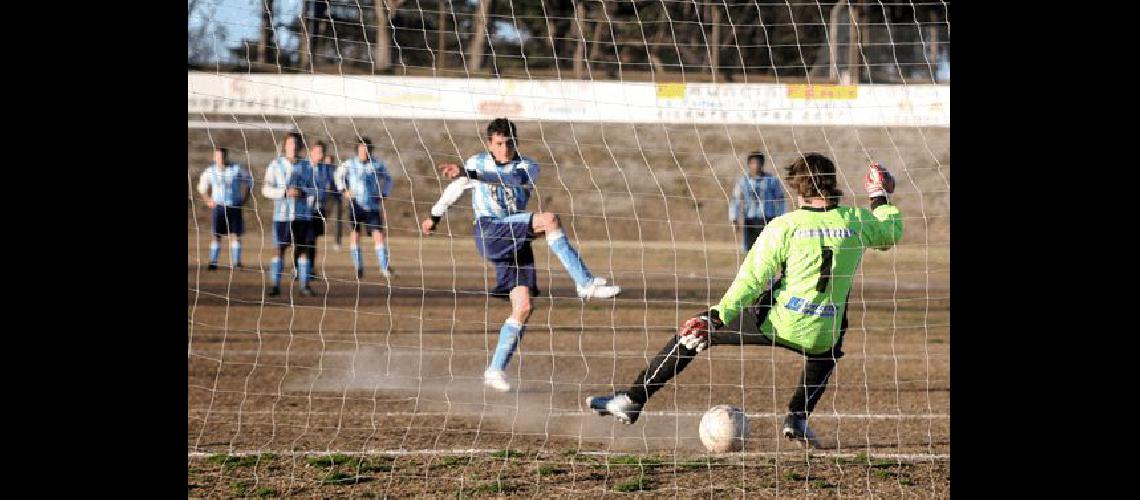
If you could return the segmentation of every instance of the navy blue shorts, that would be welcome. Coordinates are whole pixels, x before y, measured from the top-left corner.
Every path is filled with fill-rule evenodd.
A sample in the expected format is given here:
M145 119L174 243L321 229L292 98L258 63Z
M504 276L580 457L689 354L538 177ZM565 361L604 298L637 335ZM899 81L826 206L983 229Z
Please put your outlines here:
M507 298L511 290L519 286L528 286L532 296L538 296L540 291L537 285L537 278L531 242L535 237L531 229L531 213L522 213L503 218L481 217L476 220L475 229L475 243L480 254L495 266L496 276L496 283L489 293L493 296Z
M275 241L278 246L287 246L294 243L298 246L312 246L314 238L312 231L312 225L309 220L295 220L291 222L287 221L274 221L274 235Z
M376 210L375 212L366 210L353 201L350 216L353 231L360 231L363 227L365 234L370 234L374 231L381 231L384 229L382 212Z
M766 219L761 218L759 219L745 219L743 226L743 238L742 242L746 253L750 250L756 240L766 225L767 221Z
M232 234L240 236L244 233L242 213L241 208L237 206L232 206L228 207L216 204L212 212L213 228L214 235L221 235Z
M310 220L310 226L313 239L325 235L325 220L318 212L314 212Z

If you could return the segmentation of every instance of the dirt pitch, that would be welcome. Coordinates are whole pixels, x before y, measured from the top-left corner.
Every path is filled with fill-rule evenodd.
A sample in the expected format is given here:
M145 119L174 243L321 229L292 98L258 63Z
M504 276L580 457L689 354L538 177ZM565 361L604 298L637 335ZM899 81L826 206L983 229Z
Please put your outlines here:
M188 209L188 496L203 497L304 495L327 497L537 495L561 497L629 493L654 496L828 496L939 497L949 496L949 236L939 225L949 220L937 182L914 197L908 218L923 212L900 246L887 252L868 252L850 299L850 328L843 357L811 422L824 446L809 452L778 437L778 423L801 366L800 357L780 349L720 347L707 351L650 402L639 424L627 426L586 413L583 398L625 387L687 316L718 300L735 274L741 255L730 233L715 225L724 216L694 215L710 229L702 242L669 237L669 231L624 230L617 216L608 241L598 238L598 228L572 232L590 269L621 284L626 291L615 300L583 302L573 296L571 281L542 243L535 246L542 294L509 371L519 390L505 395L484 391L479 379L510 306L483 293L494 272L477 258L462 212L450 215L452 236L417 237L406 225L415 214L393 215L392 264L399 274L390 285L378 281L374 257L366 251L367 275L357 282L346 250L334 250L331 236L321 240L315 298L299 296L294 282L282 297L266 298L272 234L266 199L246 215L245 269L205 270L210 224L203 207L193 203ZM753 429L743 453L710 456L701 449L696 430L701 413L715 404L733 404L746 410ZM210 143L202 134L191 136L191 150ZM620 189L601 183L600 192Z

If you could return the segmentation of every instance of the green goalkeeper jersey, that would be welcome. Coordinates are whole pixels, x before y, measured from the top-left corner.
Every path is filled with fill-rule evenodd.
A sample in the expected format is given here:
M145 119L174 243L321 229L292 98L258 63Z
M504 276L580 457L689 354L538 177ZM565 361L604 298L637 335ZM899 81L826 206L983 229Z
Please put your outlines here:
M902 237L902 222L899 210L891 204L882 204L872 210L839 206L829 209L802 208L774 219L766 226L748 253L738 274L718 305L712 307L726 324L736 318L744 306L752 305L767 288L769 281L782 272L783 277L773 292L775 302L759 330L780 344L796 348L811 354L821 354L829 351L838 341L848 293L865 248L888 249Z

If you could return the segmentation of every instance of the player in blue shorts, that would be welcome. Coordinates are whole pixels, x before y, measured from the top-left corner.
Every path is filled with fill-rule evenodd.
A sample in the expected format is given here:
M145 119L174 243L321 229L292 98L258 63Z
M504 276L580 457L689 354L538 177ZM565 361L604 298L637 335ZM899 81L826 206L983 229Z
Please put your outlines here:
M421 230L429 236L445 212L468 189L473 190L472 199L475 215L475 244L480 254L495 266L497 283L490 293L498 297L509 297L513 310L501 328L497 346L491 363L484 373L484 383L493 390L504 392L511 390L504 371L523 334L532 309L531 298L539 293L531 241L545 235L547 243L574 280L579 298L611 298L621 292L619 287L607 284L605 279L591 274L562 230L559 219L554 213L526 211L526 206L539 175L539 166L530 158L518 154L516 150L516 126L502 117L491 122L486 129L486 151L470 157L462 169L456 164L441 164L441 173L448 179L455 179L446 189L431 211L431 218L422 221Z
M325 154L327 147L323 141L317 141L309 150L309 163L312 167L313 181L316 196L312 206L313 210L310 220L310 244L305 250L310 266L310 280L316 280L316 257L317 239L325 234L327 223L336 223L329 216L326 206L326 201L334 198L339 201L339 195L334 180L335 165L325 159L332 159ZM295 268L298 268L298 257L301 252L294 252L294 260Z
M356 156L343 162L335 174L336 187L350 203L349 216L352 226L352 232L350 238L350 251L356 271L358 279L363 279L363 259L359 244L362 231L372 236L381 274L386 279L392 278L389 263L389 257L384 228L385 213L383 201L389 194L393 181L387 170L386 165L373 156L373 145L370 139L361 136L357 144Z
M228 152L225 148L219 147L214 150L214 162L201 175L198 185L198 191L202 198L212 211L213 239L210 245L208 271L217 269L222 237L228 235L230 240L231 252L231 265L235 268L241 268L241 242L240 238L243 233L243 220L241 207L252 192L252 177L247 170L238 164L228 162Z
M309 286L311 261L305 253L312 244L310 222L313 210L312 206L316 196L312 167L307 159L300 158L297 152L305 150L300 134L290 133L283 140L283 155L273 160L267 167L262 192L265 197L274 200L274 236L278 252L271 262L270 270L272 287L269 296L280 296L280 284L283 271L285 252L290 245L295 245L294 252L300 254L297 258L296 271L301 284L300 294L308 296L316 295Z

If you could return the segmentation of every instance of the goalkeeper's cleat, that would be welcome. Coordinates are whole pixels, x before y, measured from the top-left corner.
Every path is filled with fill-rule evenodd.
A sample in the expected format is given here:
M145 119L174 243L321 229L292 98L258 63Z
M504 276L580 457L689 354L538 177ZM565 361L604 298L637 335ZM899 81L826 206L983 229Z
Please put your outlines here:
M312 289L311 287L305 287L301 289L299 293L304 296L311 297L316 295L316 294Z
M783 433L786 438L805 444L811 447L819 447L819 443L814 434L808 426L806 417L788 414L785 419L783 425Z
M498 392L507 392L511 390L511 386L506 379L505 372L501 370L489 369L484 372L484 385Z
M611 396L596 396L587 398L586 403L597 415L602 416L612 415L619 419L622 423L629 425L635 423L638 419L643 405L632 400L626 392L618 392Z
M268 296L273 297L279 296L281 293L280 287L279 286L275 286L269 291Z
M218 268L217 264L212 262L208 264L207 270L210 271L217 270Z
M614 285L607 285L604 278L595 277L584 287L576 287L578 296L584 299L596 298L605 299L611 298L621 293L621 288Z

